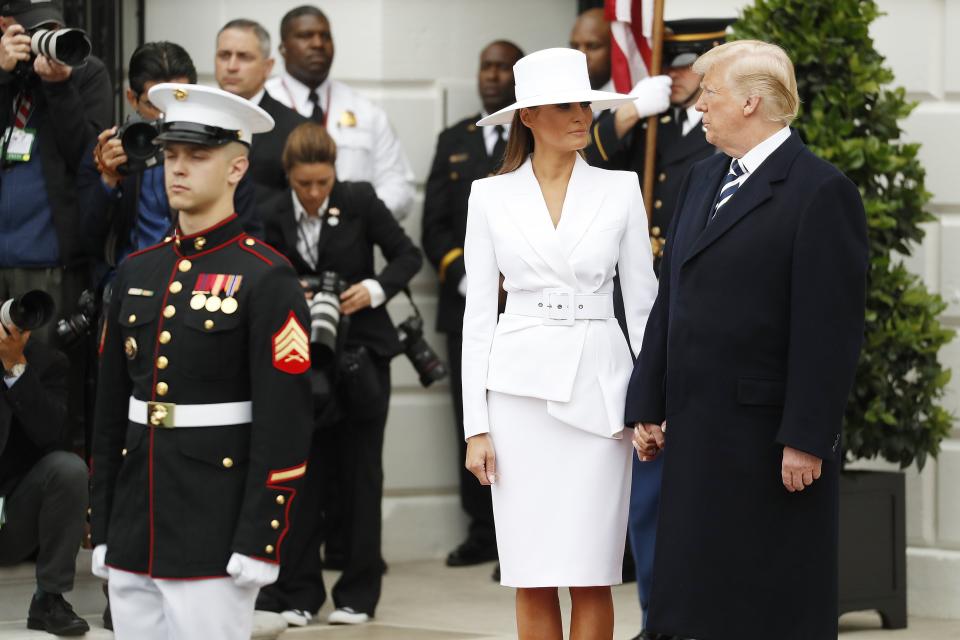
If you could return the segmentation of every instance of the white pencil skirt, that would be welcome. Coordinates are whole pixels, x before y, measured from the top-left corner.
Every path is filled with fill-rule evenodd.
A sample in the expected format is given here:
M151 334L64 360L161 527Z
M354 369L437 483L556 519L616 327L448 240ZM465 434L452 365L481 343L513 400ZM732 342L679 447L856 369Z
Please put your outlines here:
M630 495L632 446L630 431L625 431L621 439L606 438L575 428L548 415L545 400L487 391L491 434L496 457L496 482L491 488L501 571L501 584L509 587L592 586L620 584Z

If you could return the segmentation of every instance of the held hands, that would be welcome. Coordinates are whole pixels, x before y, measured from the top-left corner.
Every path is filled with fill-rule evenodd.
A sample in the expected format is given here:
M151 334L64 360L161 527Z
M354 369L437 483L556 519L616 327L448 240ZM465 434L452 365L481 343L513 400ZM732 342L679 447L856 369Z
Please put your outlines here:
M263 587L276 582L279 575L279 565L263 561L237 553L232 553L226 568L229 575L234 578L234 583L240 587Z
M802 491L808 486L821 477L822 467L822 460L812 455L785 445L783 452L782 463L782 483L790 493Z
M115 137L118 127L113 127L100 133L97 139L97 144L93 152L93 156L96 167L101 176L104 183L111 188L115 188L122 180L123 176L119 173L118 168L126 163L128 159L123 149L121 141Z
M672 79L665 74L641 79L631 91L629 95L635 98L633 104L640 119L661 113L670 106Z
M633 445L637 453L638 459L642 462L652 461L658 456L665 446L665 439L666 421L662 425L658 425L651 423L635 423L634 428Z
M470 472L474 474L482 485L493 485L496 481L496 464L494 448L490 435L485 433L470 437L467 441L467 448L465 466Z
M15 364L26 364L26 359L24 355L25 346L31 335L30 331L21 332L15 327L6 327L0 322L0 360L4 370L9 371Z
M341 294L341 312L345 315L350 315L371 306L371 295L369 290L362 283L358 283L351 286Z

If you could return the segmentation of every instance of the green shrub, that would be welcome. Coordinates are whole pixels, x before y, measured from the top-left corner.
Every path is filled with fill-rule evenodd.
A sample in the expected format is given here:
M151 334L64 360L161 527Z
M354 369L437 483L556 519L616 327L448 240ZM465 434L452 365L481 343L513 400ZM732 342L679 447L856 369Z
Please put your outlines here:
M905 468L915 461L921 470L928 455L936 457L942 440L952 428L952 415L939 405L951 374L938 361L938 350L953 338L954 332L942 326L937 318L947 305L904 268L901 256L908 255L925 234L919 224L935 219L923 209L931 196L924 188L925 173L917 158L919 145L903 143L898 121L908 115L916 105L906 101L904 88L889 88L894 76L874 46L868 28L880 13L874 0L758 0L744 11L735 28L737 38L751 38L776 43L787 51L794 63L802 105L800 115L794 126L814 153L834 164L859 186L867 213L871 258L868 276L865 339L854 387L845 414L844 437L845 460L880 456Z

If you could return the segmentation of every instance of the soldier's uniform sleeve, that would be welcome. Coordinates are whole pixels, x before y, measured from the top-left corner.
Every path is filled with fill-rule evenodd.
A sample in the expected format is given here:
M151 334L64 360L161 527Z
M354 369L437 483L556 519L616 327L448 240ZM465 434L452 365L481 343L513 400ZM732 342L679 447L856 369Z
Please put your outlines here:
M305 328L309 326L309 317L303 292L292 269L285 263L271 268L255 285L250 312L249 352L252 417L249 466L243 502L232 546L233 551L269 562L279 562L281 544L289 528L291 506L305 472L312 427L312 401L309 378L309 338Z
M590 136L590 141L584 152L587 162L592 166L609 169L625 169L625 157L629 133L622 139L617 137L614 112L610 110L605 110L594 121L589 130Z
M456 237L453 224L454 208L452 201L453 191L450 176L448 137L445 131L439 138L431 170L426 184L422 225L422 246L428 259L437 271L442 286L458 286L460 281L465 274L462 239Z
M112 505L117 475L123 460L123 450L128 424L128 407L133 383L127 374L126 363L118 321L121 296L126 268L123 264L115 280L112 299L107 311L99 343L100 359L93 432L91 472L92 489L91 494L91 539L94 546L106 543L108 523Z

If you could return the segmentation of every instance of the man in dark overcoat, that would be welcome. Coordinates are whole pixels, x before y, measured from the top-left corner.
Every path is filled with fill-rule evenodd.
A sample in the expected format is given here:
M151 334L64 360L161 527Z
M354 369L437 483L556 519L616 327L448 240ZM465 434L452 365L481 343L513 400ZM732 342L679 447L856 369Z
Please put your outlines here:
M756 41L738 41L717 47L697 60L694 69L704 75L699 103L708 140L724 152L694 165L681 189L661 268L659 294L646 328L643 347L629 386L624 420L635 427L635 444L642 461L665 456L648 628L657 634L714 640L834 640L837 635L838 458L841 424L862 342L868 245L864 210L857 187L832 165L814 156L790 127L799 103L792 63L779 47Z

